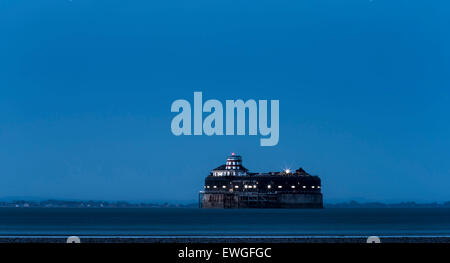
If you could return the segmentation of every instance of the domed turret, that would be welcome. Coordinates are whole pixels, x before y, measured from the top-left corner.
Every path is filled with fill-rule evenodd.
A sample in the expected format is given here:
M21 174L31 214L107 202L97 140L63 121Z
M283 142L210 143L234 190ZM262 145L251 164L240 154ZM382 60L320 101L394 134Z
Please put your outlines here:
M225 165L222 165L213 170L212 173L213 176L237 176L246 175L248 170L244 167L242 165L242 157L239 155L234 154L236 153L232 153L231 156L228 156L227 160Z
M242 166L242 160L241 156L237 155L236 156L233 152L231 156L228 156L226 163L226 169L231 170L239 170Z

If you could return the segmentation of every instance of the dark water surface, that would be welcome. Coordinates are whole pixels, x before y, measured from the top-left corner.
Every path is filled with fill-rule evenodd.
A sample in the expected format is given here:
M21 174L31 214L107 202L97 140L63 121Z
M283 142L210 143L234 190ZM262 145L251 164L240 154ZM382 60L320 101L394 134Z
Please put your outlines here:
M231 235L235 236L306 235L435 235L450 235L450 209L438 208L413 208L337 209L308 210L262 209L240 210L212 210L189 208L79 208L0 208L0 235L4 236L23 235L114 235L137 236L168 235Z

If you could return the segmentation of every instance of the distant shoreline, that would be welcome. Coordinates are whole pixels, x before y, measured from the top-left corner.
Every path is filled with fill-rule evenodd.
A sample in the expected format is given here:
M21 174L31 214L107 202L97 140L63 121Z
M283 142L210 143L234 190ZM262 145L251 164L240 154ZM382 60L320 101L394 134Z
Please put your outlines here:
M121 201L92 201L94 200L80 201L54 200L37 201L21 200L15 200L13 201L0 201L0 208L5 208L22 207L26 208L30 207L55 208L197 208L199 207L197 203L184 204L162 203L146 203L142 202L140 203ZM366 202L362 203L355 201L348 201L350 202L330 203L325 203L324 208L450 208L450 201L438 203L439 202L426 203L406 202L396 203Z

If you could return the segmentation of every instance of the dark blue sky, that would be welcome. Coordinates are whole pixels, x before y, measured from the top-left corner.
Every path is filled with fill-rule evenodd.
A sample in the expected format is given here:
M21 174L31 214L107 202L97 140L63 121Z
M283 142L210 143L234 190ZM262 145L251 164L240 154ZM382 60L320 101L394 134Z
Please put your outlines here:
M393 0L319 0L291 1L169 0L165 1L73 0L2 0L0 6L0 197L15 197L163 201L195 201L209 170L223 163L230 152L243 154L244 165L252 171L267 171L301 167L322 177L325 201L339 201L352 199L384 201L450 201L450 4L446 1ZM192 100L194 91L202 91L204 99L280 99L280 141L276 147L259 147L259 136L172 136L169 125L175 114L170 112L171 103L178 98Z

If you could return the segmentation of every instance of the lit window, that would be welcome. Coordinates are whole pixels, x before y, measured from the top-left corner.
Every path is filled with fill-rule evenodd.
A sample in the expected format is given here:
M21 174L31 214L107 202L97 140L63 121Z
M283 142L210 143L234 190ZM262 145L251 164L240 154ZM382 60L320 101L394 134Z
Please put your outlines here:
M306 187L307 186L303 186L304 190Z
M217 188L218 187L214 185L213 188Z
M253 185L253 188L256 188L256 185Z
M225 184L224 186L223 184L222 188L226 188Z
M208 188L210 188L210 186L205 186Z
M246 185L244 185L244 188L248 188L248 186Z
M312 186L310 187L314 189L315 187L316 186Z
M283 187L280 185L277 187L281 189Z
M290 187L294 189L296 187L293 185Z

